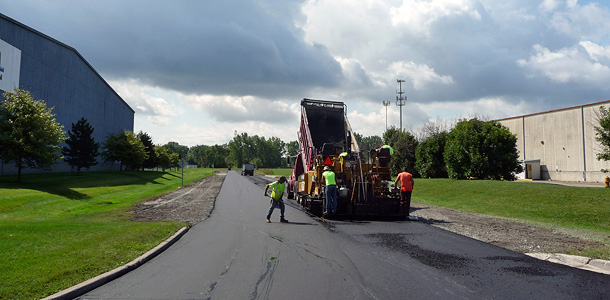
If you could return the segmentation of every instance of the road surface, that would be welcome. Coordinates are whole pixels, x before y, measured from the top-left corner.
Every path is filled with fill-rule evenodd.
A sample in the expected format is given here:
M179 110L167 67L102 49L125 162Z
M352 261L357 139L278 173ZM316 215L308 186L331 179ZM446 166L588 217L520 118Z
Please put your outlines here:
M287 202L286 217L291 222L287 224L279 223L279 209L274 212L271 223L264 222L269 202L263 195L264 183L254 177L245 177L236 172L229 172L217 198L214 210L208 219L194 226L176 243L163 253L136 270L83 296L78 299L408 299L610 299L610 276L546 262L417 222L401 221L328 221L323 223L305 213L292 201Z

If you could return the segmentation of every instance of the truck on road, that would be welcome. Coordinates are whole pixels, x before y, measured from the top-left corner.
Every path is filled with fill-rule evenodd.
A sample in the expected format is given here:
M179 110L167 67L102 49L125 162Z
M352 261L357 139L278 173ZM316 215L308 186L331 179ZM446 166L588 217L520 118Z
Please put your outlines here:
M301 100L301 119L298 137L300 151L295 158L293 170L288 180L288 197L294 199L301 205L315 215L322 216L326 202L324 193L325 187L325 182L322 176L323 168L327 165L335 173L338 191L336 216L340 217L379 216L403 217L408 215L407 206L400 201L399 193L392 185L390 166L386 163L390 159L389 154L373 153L373 161L367 162L363 161L361 152L346 114L347 107L343 102L322 100L305 99Z

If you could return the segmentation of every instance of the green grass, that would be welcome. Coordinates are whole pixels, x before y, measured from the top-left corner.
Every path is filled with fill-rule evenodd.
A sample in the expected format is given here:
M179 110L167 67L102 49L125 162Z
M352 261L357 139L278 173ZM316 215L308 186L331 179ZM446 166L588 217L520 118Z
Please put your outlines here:
M260 169L255 171L258 173L259 173L267 175L276 175L280 176L282 175L287 177L291 175L292 169L288 168L276 168L274 169Z
M182 181L180 172L148 172L88 172L79 177L71 173L24 175L21 183L15 183L16 176L0 176L0 254L3 258L0 262L0 299L31 299L44 297L127 263L160 243L186 224L175 222L131 222L130 208L135 204L155 196L178 188ZM212 174L215 169L188 169L184 172L186 184Z
M536 224L552 228L563 229L593 237L607 244L610 242L610 189L583 187L575 187L526 182L516 182L481 180L421 179L416 179L413 201L452 208L464 211L508 218ZM579 254L597 258L610 259L610 246L603 249L590 250Z

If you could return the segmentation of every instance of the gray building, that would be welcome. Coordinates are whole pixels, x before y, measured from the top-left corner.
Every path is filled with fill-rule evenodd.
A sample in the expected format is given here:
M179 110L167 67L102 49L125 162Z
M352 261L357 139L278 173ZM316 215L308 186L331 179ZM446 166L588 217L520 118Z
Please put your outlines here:
M497 120L518 137L517 147L520 152L520 160L524 161L525 171L520 177L526 179L535 179L565 181L572 181L603 182L605 177L610 175L601 171L603 169L610 169L610 162L596 160L596 157L602 147L596 140L595 126L599 126L599 118L598 114L600 106L610 107L610 100L583 105Z
M83 116L94 128L94 139L101 144L109 133L115 133L125 130L133 131L134 111L111 87L100 75L75 49L6 16L0 14L0 93L12 90L16 87L30 91L35 100L44 100L49 107L54 107L53 112L56 116L57 121L63 125L66 132L71 130L71 124L76 122ZM91 170L118 170L118 166L111 163L104 164L101 158L98 158L98 165ZM13 164L5 164L0 163L0 175L17 173ZM52 167L51 171L58 172L71 171L70 166L61 160ZM40 170L24 169L23 173L40 172Z

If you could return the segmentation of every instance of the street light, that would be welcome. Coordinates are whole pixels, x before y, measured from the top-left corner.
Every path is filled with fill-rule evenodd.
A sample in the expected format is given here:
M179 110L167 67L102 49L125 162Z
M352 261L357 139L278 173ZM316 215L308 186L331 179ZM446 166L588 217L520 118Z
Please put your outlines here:
M402 87L401 84L406 81L405 80L399 79L397 79L398 84L399 82L400 90L396 93L400 96L396 96L396 103L400 108L400 129L402 132L402 106L404 106L407 100L407 98L401 95L405 93L402 91Z
M383 101L383 105L385 106L386 110L386 132L387 130L387 108L391 103L391 101Z

